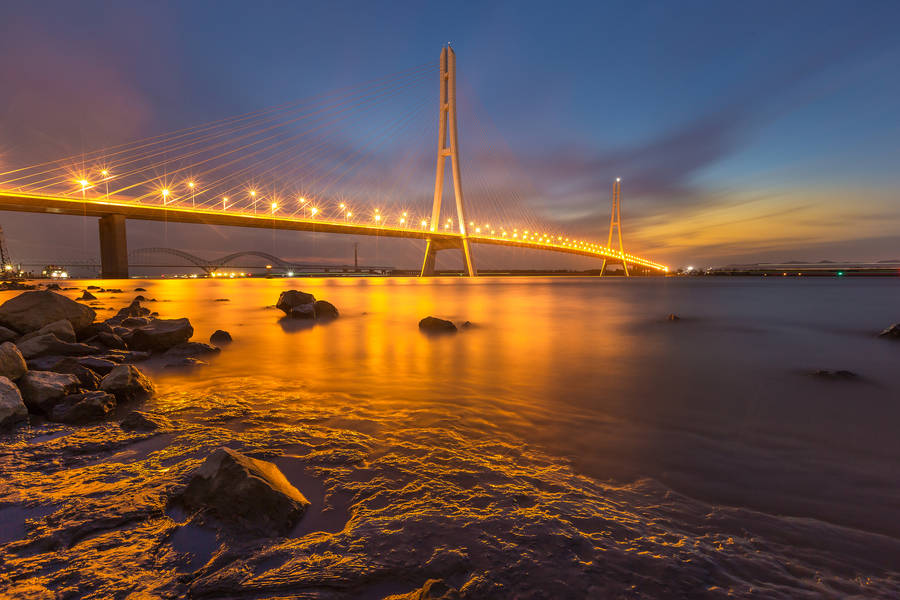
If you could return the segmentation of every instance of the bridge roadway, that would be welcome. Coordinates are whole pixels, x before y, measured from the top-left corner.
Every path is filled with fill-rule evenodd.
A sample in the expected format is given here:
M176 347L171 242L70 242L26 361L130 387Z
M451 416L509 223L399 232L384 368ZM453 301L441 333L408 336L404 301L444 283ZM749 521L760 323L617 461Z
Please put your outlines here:
M432 240L452 246L463 237L458 232L444 232L421 229L392 227L358 223L329 221L265 213L231 212L224 210L155 204L146 204L132 200L107 199L103 196L82 198L39 194L0 189L0 210L23 212L100 217L101 271L103 277L114 278L127 277L127 248L125 238L125 219L148 220L163 222L186 223L332 233L358 235ZM561 243L516 240L506 237L468 234L468 240L474 243L527 248L622 261L623 257L617 252L601 246L592 247ZM626 253L623 258L629 263L663 272L668 268L657 263Z

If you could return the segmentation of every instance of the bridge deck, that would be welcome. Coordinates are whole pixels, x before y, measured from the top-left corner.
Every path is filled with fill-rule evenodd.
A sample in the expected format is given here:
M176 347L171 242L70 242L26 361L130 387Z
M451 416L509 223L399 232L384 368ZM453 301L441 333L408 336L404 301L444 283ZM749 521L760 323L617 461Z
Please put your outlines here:
M455 241L461 238L460 233L433 231L423 229L392 227L350 222L339 222L266 213L252 213L168 205L141 203L137 201L99 198L78 198L0 190L0 210L39 213L97 217L119 214L128 219L148 220L164 222L217 225L388 237ZM617 252L602 246L562 242L558 243L518 240L507 237L478 234L468 234L469 241L475 243L524 248L619 260L623 257ZM626 253L626 262L662 271L668 271L663 265Z

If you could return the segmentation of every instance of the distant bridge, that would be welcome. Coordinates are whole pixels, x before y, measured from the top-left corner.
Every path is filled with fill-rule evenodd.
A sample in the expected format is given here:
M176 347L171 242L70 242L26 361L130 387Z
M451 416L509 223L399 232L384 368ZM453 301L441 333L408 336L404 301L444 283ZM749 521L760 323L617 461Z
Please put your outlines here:
M385 274L391 271L393 267L385 266L365 266L341 264L301 263L288 261L266 252L256 251L240 251L215 259L206 259L178 249L158 247L152 247L135 250L129 253L129 263L134 266L155 267L170 267L175 265L168 264L164 265L145 262L147 258L163 255L177 257L199 268L209 275L234 264L238 259L246 257L260 258L267 262L265 266L242 267L246 268L270 268L297 273L315 272L330 273L372 273Z

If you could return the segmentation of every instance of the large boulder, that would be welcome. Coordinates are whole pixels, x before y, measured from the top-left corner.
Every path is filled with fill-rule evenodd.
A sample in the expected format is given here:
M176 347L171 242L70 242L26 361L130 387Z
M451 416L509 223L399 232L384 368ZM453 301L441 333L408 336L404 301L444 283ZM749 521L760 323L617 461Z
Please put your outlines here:
M116 362L108 359L95 356L88 356L75 359L78 364L91 370L101 375L105 375L111 372L119 364Z
M314 295L295 290L289 290L281 293L275 307L285 312L287 317L305 319L315 319L316 315L314 303L316 302Z
M152 396L155 391L152 381L139 369L132 365L119 365L110 371L101 381L99 389L114 395L119 403L123 403L136 400L144 400Z
M18 341L19 344L31 338L46 334L54 334L59 340L67 342L76 342L76 334L70 322L64 319L60 319L44 326L37 330L24 335Z
M49 370L59 373L63 373L75 375L78 378L81 388L85 390L94 390L99 387L101 380L100 374L80 363L79 360L71 357L67 357L52 365Z
M188 341L193 334L193 329L187 317L178 319L156 319L144 326L134 330L129 342L129 346L139 350L164 351L183 342Z
M419 323L420 330L427 333L449 333L456 332L457 330L456 326L450 321L429 316L422 319Z
M9 342L3 342L0 346L0 377L5 377L13 381L19 379L28 369L24 358L16 345Z
M28 419L28 412L19 390L12 382L9 378L0 376L0 429L7 428Z
M48 416L54 404L65 396L78 393L80 385L78 380L74 375L32 370L20 377L18 385L26 405L30 411L43 413Z
M70 424L80 424L100 420L108 416L115 409L116 401L114 395L101 391L91 391L65 396L53 405L47 417L52 421Z
M94 321L96 314L93 309L52 291L44 290L37 290L24 292L0 305L0 325L8 327L23 334L38 330L44 326L62 319L68 320L76 332L86 328Z
M219 519L249 530L270 534L286 534L300 519L309 505L309 501L284 476L274 464L248 457L228 448L220 447L199 467L193 472L191 479L179 498L186 508L209 512Z
M319 319L329 320L338 318L339 313L336 307L329 302L322 300L318 300L314 302L314 309L316 318Z
M124 350L128 348L124 340L119 336L114 333L100 332L97 336L98 341L104 345L110 348Z
M46 333L31 338L17 344L20 352L26 359L30 359L48 355L71 356L80 356L89 355L97 352L97 348L86 344L66 342L59 339L52 333Z

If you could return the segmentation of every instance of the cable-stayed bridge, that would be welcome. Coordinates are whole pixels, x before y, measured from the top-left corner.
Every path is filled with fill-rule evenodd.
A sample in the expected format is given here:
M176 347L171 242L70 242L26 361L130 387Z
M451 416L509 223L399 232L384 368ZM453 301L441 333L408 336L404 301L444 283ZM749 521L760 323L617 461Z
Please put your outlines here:
M128 277L126 219L416 239L426 241L421 276L433 275L438 251L459 250L465 274L477 275L471 244L526 248L593 257L617 262L646 271L667 272L665 265L623 251L619 213L620 183L614 184L613 213L608 244L568 236L536 218L514 193L481 189L470 206L463 183L458 140L455 52L448 46L443 48L437 73L439 85L438 147L433 192L428 199L413 180L419 152L409 152L394 164L379 164L386 148L397 149L417 116L429 104L427 94L394 116L391 109L434 77L434 65L429 64L327 94L67 158L30 165L0 173L0 210L99 217L102 277ZM612 249L612 226L619 228L619 248ZM453 192L453 205L444 202L444 185ZM349 130L355 143L344 141ZM405 173L397 169L400 162L408 167Z

